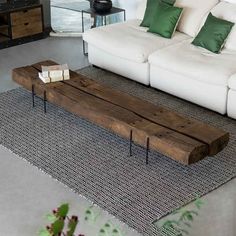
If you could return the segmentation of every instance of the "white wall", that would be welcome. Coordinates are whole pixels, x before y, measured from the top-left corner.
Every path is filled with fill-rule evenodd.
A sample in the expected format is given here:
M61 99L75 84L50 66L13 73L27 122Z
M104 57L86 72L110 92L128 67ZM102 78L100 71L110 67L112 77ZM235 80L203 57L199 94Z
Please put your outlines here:
M126 10L127 19L131 19L135 18L136 8L137 10L138 4L143 0L113 0L113 5L116 6L123 8Z

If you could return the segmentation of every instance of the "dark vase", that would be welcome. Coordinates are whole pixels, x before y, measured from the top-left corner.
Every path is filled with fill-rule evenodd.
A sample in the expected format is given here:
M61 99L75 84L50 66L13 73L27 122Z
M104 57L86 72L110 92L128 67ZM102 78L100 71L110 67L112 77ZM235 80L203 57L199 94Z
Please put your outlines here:
M110 0L94 0L93 3L93 7L96 12L101 13L105 13L110 11L112 7L112 1Z

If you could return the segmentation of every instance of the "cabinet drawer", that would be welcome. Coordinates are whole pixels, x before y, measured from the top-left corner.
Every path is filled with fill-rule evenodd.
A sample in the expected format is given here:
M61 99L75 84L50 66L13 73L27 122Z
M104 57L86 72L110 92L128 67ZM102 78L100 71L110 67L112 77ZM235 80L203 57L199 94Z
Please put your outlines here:
M21 11L13 12L12 12L10 16L11 20L11 25L13 26L17 25L21 25L28 22L37 22L42 21L42 16L41 7L37 7L39 8L27 9Z
M40 22L33 22L25 23L20 25L12 26L12 39L15 39L32 35L38 34L43 32L43 29L42 22L38 21Z

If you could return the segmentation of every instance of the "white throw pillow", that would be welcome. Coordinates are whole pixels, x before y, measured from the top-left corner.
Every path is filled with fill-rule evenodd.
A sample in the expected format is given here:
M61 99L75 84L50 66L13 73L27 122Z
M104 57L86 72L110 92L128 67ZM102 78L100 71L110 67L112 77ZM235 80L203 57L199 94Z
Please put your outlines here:
M136 18L138 19L143 20L146 8L147 2L147 0L141 0L141 1L138 6L136 13Z
M201 26L202 26L202 22L209 13L214 6L220 1L218 0L176 0L175 6L181 7L184 8L183 13L178 26L177 30L186 34L190 36L195 37L199 31Z
M220 1L227 2L231 3L236 4L236 0L222 0Z
M225 46L225 48L232 50L236 50L236 4L234 4L227 2L221 2L211 10L212 14L217 17L235 23L234 27L233 27L231 32L228 37Z

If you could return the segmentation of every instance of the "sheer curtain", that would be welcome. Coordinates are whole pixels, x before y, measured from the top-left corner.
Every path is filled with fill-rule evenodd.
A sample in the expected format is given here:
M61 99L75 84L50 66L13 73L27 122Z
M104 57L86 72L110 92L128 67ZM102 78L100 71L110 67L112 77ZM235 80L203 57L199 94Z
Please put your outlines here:
M127 20L130 19L134 19L136 15L136 10L138 6L138 5L142 0L112 0L114 8L115 7L117 7L122 8L126 10L126 16ZM115 23L123 20L123 15L121 14L119 15L114 15L109 17L108 22L109 23Z
M138 4L142 1L144 0L113 0L114 7L115 6L117 6L125 9L126 11L127 19L134 19L136 15L136 10L138 6Z

